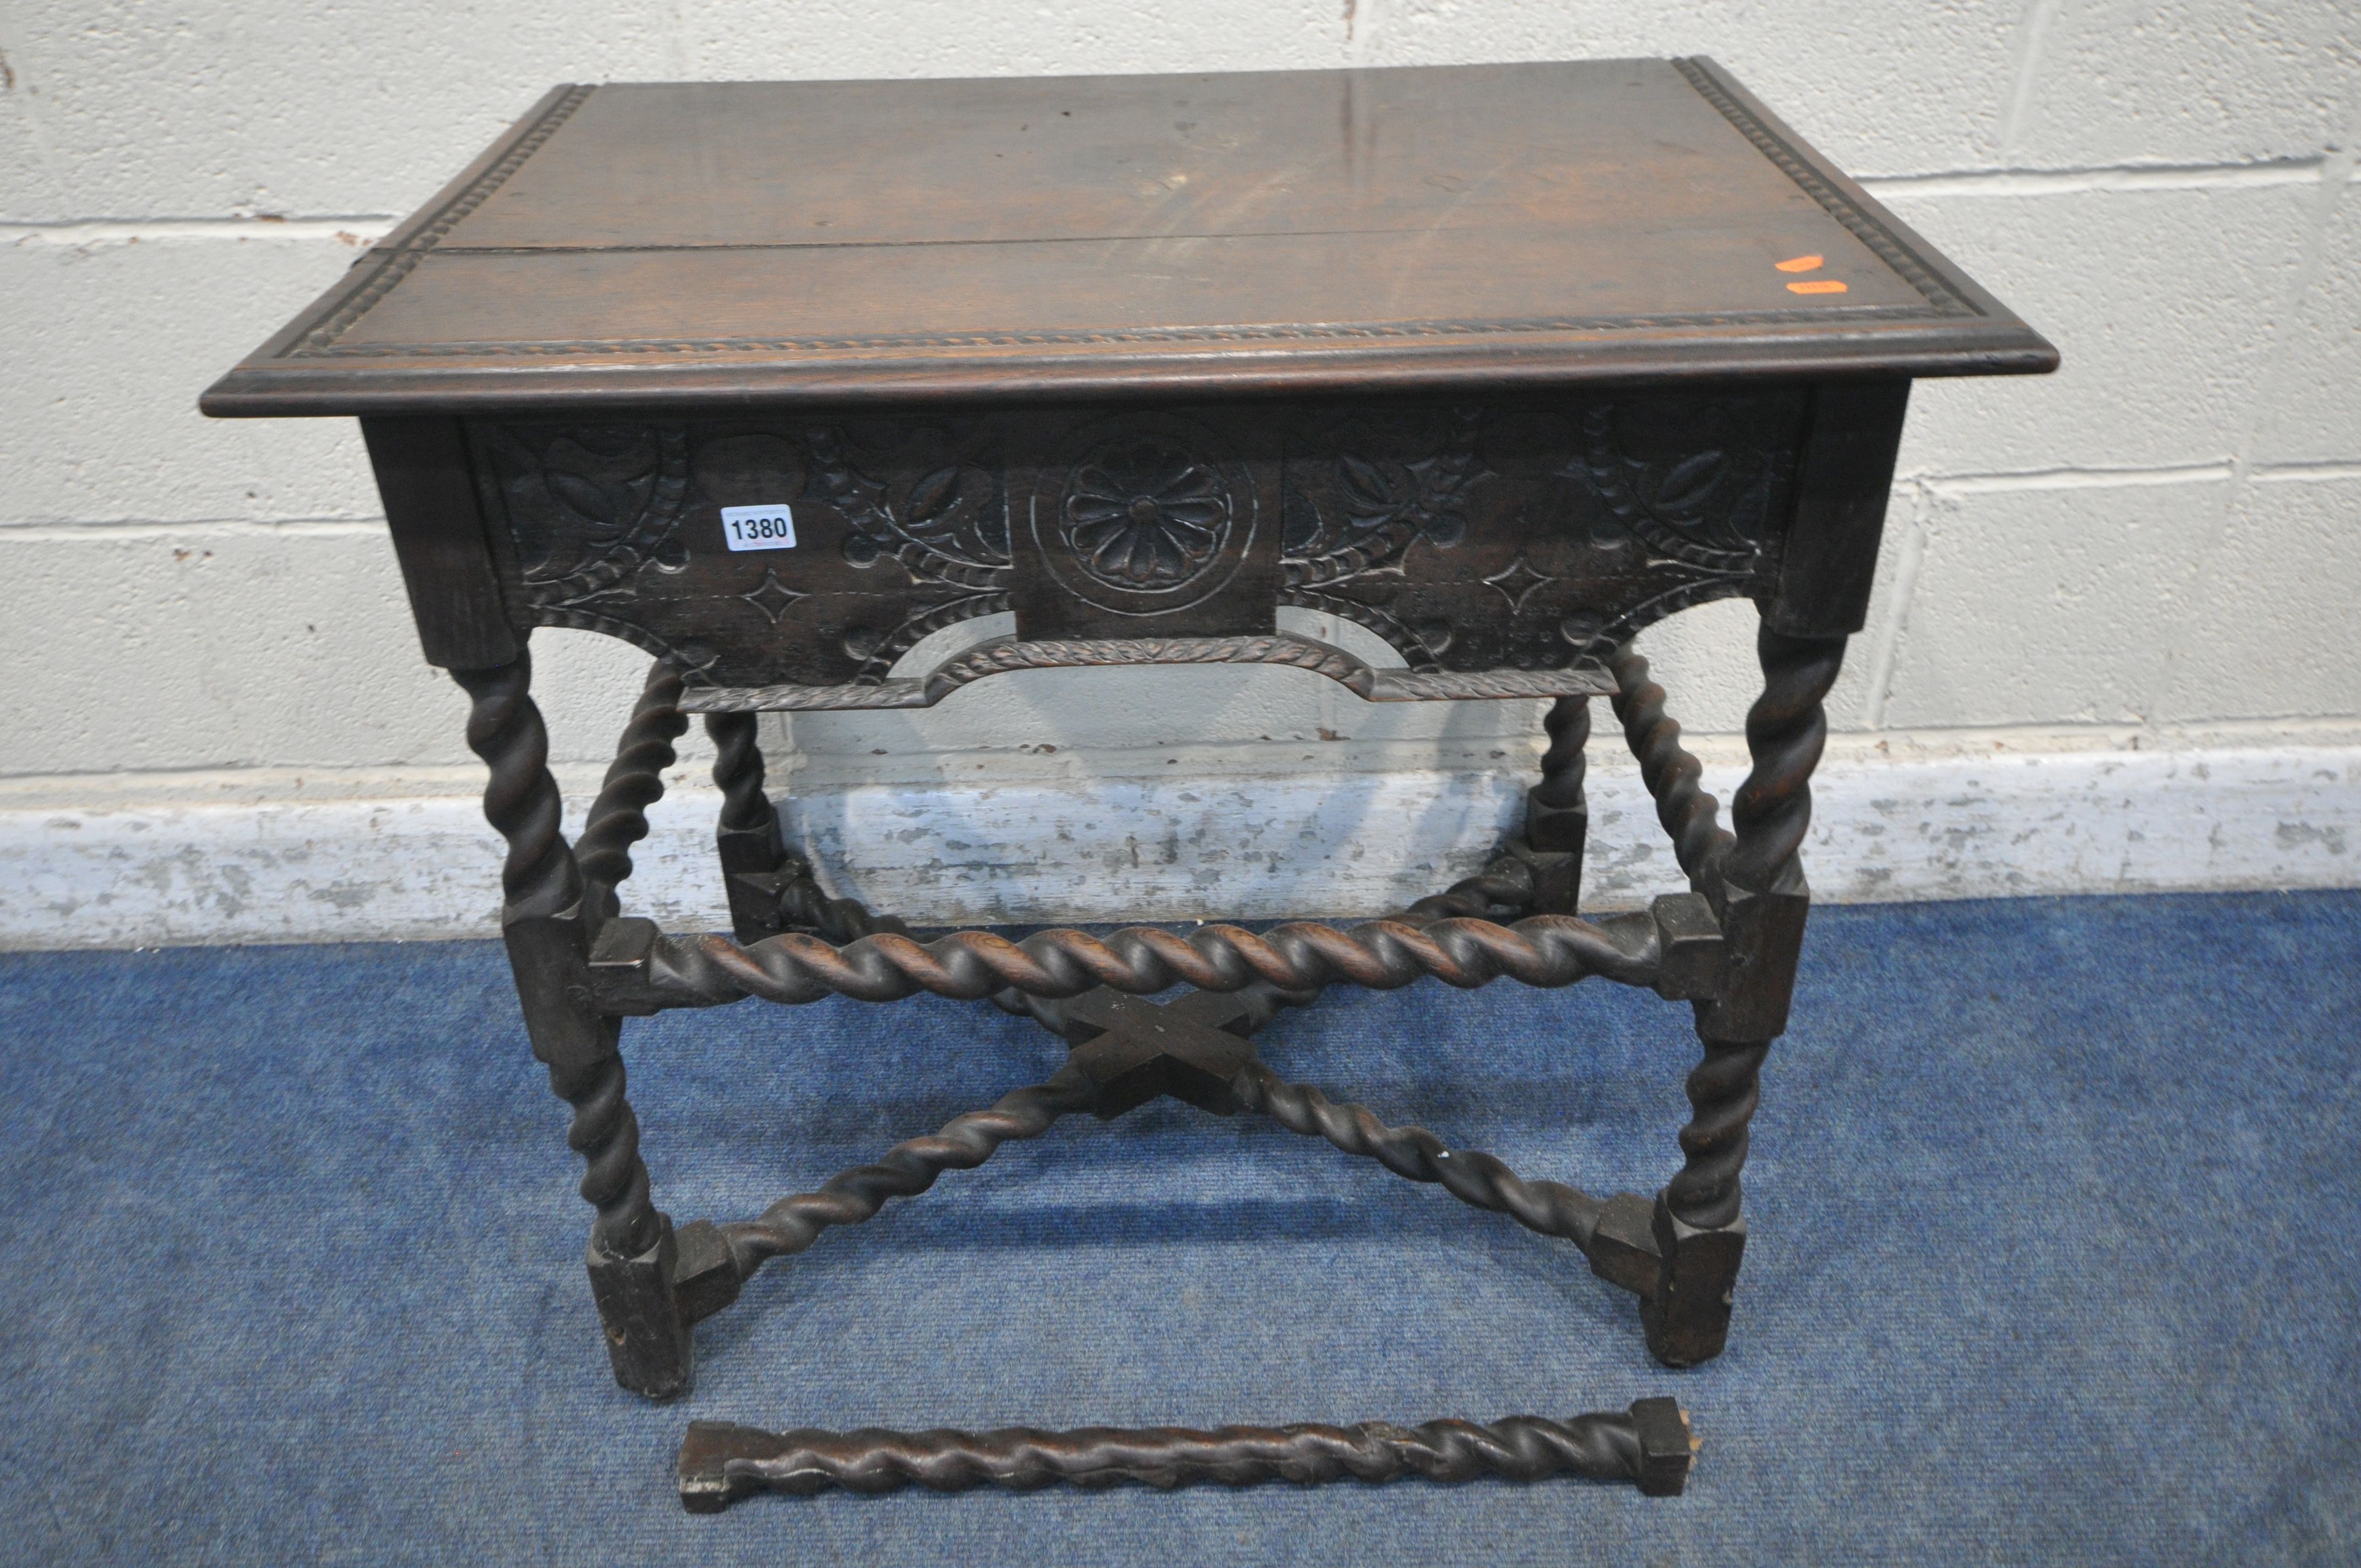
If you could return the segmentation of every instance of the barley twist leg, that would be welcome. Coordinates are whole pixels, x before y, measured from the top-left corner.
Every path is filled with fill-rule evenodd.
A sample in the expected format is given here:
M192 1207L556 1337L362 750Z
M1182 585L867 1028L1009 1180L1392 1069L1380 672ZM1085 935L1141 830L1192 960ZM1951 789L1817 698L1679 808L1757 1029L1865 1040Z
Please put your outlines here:
M1541 781L1528 792L1523 842L1530 854L1536 887L1535 907L1544 913L1572 914L1577 909L1583 857L1587 842L1587 809L1584 785L1587 770L1586 748L1592 724L1587 696L1571 696L1555 699L1543 722L1550 743L1541 761Z
M489 775L483 798L485 818L506 840L507 852L502 870L504 919L555 915L575 905L581 891L578 869L561 835L563 805L556 784L547 771L548 740L544 723L530 695L530 654L492 670L452 672L473 701L467 730L467 744L488 765Z
M629 849L645 837L649 829L645 813L664 794L663 772L677 761L674 744L686 729L688 720L678 709L682 685L679 676L659 661L653 665L574 852L587 888L587 904L596 920L610 919L620 910L616 890L633 872Z
M1632 754L1641 765L1643 784L1655 802L1660 823L1673 840L1677 862L1697 891L1708 892L1713 874L1733 839L1718 824L1719 800L1701 787L1702 764L1680 745L1681 726L1665 712L1665 690L1651 678L1649 662L1628 642L1616 649L1611 662L1619 690L1611 701Z
M1653 1351L1672 1365L1690 1365L1719 1354L1726 1343L1731 1299L1745 1240L1741 1175L1749 1151L1749 1125L1760 1100L1760 1073L1772 1042L1784 1030L1809 899L1798 856L1810 819L1809 777L1826 743L1824 700L1841 666L1844 638L1794 638L1763 627L1757 641L1765 685L1746 723L1752 769L1732 802L1734 837L1709 874L1720 897L1729 971L1720 996L1696 1004L1703 1059L1686 1080L1692 1118L1679 1135L1685 1165L1658 1196L1653 1229L1663 1261L1660 1288L1642 1311Z
M764 764L758 742L757 715L751 713L708 714L705 723L718 751L712 775L725 795L718 836L736 936L741 942L752 942L794 930L810 930L833 942L849 942L881 931L906 935L908 927L898 918L874 914L857 899L829 897L819 885L807 861L787 843L774 807L764 789Z
M687 1332L674 1305L670 1280L673 1241L669 1220L653 1207L619 1047L619 1020L602 1015L590 999L587 955L594 913L588 908L589 890L562 835L562 799L547 767L547 730L530 694L531 666L528 653L504 667L452 673L473 700L467 740L491 772L485 794L486 817L505 838L503 929L529 1035L555 1091L574 1111L566 1141L586 1161L580 1193L595 1209L588 1255L593 1288L619 1382L653 1398L685 1391L689 1378ZM661 707L643 699L642 716Z
M1746 729L1753 768L1732 802L1736 840L1722 864L1735 943L1753 938L1739 982L1742 993L1701 1006L1700 1025L1708 1055L1687 1082L1695 1116L1680 1135L1686 1163L1667 1189L1673 1213L1690 1225L1708 1228L1735 1222L1741 1209L1740 1175L1748 1150L1748 1124L1759 1100L1758 1072L1771 1041L1783 1026L1807 900L1798 856L1810 819L1809 777L1823 750L1827 729L1822 702L1839 671L1844 640L1804 640L1781 635L1765 628L1759 638L1766 689L1750 712ZM1776 1021L1765 1019L1765 992L1775 992Z

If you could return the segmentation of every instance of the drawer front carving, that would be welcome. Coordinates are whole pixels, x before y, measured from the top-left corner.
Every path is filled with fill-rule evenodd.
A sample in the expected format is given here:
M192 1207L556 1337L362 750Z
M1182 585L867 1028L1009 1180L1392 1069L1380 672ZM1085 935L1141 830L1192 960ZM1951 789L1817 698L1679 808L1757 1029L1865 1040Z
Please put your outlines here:
M522 624L576 627L623 637L671 663L697 685L878 685L897 658L930 630L1008 609L1012 577L1005 466L1000 432L974 420L928 422L765 419L656 424L485 422L470 431L512 616ZM796 543L788 549L734 552L726 546L721 508L783 504L792 509Z
M1761 591L1773 579L1806 401L1801 390L1407 404L1255 405L1123 412L1056 411L883 419L780 413L669 422L478 422L470 434L511 613L519 623L589 629L629 640L680 668L702 707L918 706L979 672L1055 663L1268 659L1318 669L1379 697L1450 696L1604 689L1607 652L1637 629L1690 604ZM895 661L931 631L1012 609L1017 641L936 679L890 677ZM1281 604L1339 616L1368 628L1400 654L1406 670L1377 672L1276 630ZM722 508L788 508L795 542L730 549Z
M1773 569L1801 421L1801 397L1687 398L1312 412L1293 433L1285 466L1284 602L1345 616L1370 628L1419 672L1604 668L1608 650L1640 628L1689 604L1751 592Z

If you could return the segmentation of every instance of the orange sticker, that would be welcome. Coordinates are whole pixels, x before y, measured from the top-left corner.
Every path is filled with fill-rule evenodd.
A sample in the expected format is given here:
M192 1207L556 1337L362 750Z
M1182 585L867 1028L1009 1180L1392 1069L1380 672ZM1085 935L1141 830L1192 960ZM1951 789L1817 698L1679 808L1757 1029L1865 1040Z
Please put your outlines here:
M1812 280L1789 282L1786 287L1789 291L1800 294L1835 294L1848 291L1848 285L1841 280Z
M1824 265L1824 258L1818 255L1802 255L1775 263L1776 269L1785 272L1800 272L1813 270Z

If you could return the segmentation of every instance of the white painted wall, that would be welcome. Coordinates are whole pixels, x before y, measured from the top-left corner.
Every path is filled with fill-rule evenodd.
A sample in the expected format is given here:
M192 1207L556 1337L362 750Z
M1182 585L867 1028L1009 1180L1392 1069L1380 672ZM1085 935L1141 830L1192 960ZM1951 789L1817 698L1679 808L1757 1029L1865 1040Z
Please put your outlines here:
M434 0L400 7L10 0L0 32L0 568L11 612L0 628L0 945L482 932L494 899L459 694L421 664L357 438L346 425L203 422L194 397L556 80L1019 73L1402 63L1708 52L2061 345L2067 367L2053 379L1921 385L1901 466L1877 602L1831 705L1838 726L1812 862L1822 893L1850 897L2361 883L2361 10L2347 0L1954 0L1938 7L1858 0L1213 0L1120 7L1096 0L814 0L664 6L592 0L505 9ZM1533 754L1534 705L1373 707L1290 671L1015 674L969 689L930 714L805 717L774 737L810 832L852 887L919 916L1027 917L1367 909L1463 869L1505 820ZM568 786L593 783L641 665L622 646L545 631L534 640ZM1744 710L1749 610L1724 604L1656 629L1646 640L1693 729L1731 731ZM1630 776L1609 770L1592 885L1609 902L1664 884ZM675 919L714 917L694 795L664 819L645 890ZM1740 754L1726 734L1705 746L1726 781Z

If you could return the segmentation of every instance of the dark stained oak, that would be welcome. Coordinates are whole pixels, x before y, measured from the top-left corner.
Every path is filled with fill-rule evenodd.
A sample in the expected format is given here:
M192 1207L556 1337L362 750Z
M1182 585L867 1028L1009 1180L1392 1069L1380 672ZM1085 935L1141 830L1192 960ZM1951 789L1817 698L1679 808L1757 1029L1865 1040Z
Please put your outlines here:
M1268 662L1312 670L1374 701L1609 693L1612 650L1663 616L1719 598L1766 595L1790 576L1782 610L1852 630L1861 609L1844 586L1867 586L1906 381L1835 384L1817 400L1844 411L1832 428L1868 448L1821 440L1800 490L1795 477L1815 395L1802 388L1567 395L1512 400L1085 407L862 417L773 411L680 420L469 420L495 569L513 623L592 630L634 642L680 673L686 707L701 711L928 707L964 684L1014 668L1123 663ZM1281 606L1352 620L1389 647L1400 667L1375 669L1344 650L1279 635ZM896 663L931 631L1010 610L1018 640L900 674ZM789 503L798 540L792 550L730 550L722 508ZM1839 576L1781 567L1827 556L1851 574ZM1792 515L1808 552L1783 553Z
M210 414L360 416L425 654L467 689L489 820L505 840L503 926L527 1027L585 1162L592 1295L618 1382L653 1398L691 1386L696 1321L730 1305L752 1275L1086 1109L1110 1118L1163 1095L1279 1124L1576 1247L1600 1279L1636 1295L1650 1350L1676 1367L1721 1353L1747 1235L1740 1187L1763 1062L1786 1025L1810 899L1800 860L1830 689L1865 612L1913 379L2050 369L2057 353L1704 60L1192 76L560 87L202 401ZM759 710L924 707L1002 673L1050 666L1267 662L1336 681L1368 701L1548 697L1548 746L1521 827L1477 874L1369 925L912 937L910 922L835 895L787 836L765 784ZM619 1043L626 1020L675 1007L899 999L924 991L1026 1014L1072 1048L1060 1071L740 1221L673 1223L652 1194ZM1700 1043L1677 1169L1656 1193L1596 1196L1279 1077L1255 1054L1254 1031L1334 984L1394 989L1430 975L1454 985L1631 983L1693 1006ZM1396 1427L893 1433L693 1431L681 1473L693 1508L756 1486L1014 1485L1595 1474L1677 1491L1690 1441L1670 1399L1613 1416ZM1632 637L1663 616L1724 597L1758 605L1761 684L1727 827ZM527 648L544 625L621 637L656 657L580 837L569 844ZM715 742L719 853L735 938L669 935L624 911L620 892L692 713ZM1689 884L1642 912L1578 918L1592 696L1606 696ZM915 668L933 632L1005 613L1015 630ZM1298 631L1349 619L1384 645L1370 660Z
M798 83L628 84L556 89L480 161L203 399L220 415L346 414L556 406L665 407L759 396L774 405L955 398L1291 394L1562 384L1627 378L1959 374L2049 369L2054 350L1799 140L1709 60L1646 60L1201 75ZM1802 275L1776 265L1806 255L1823 262Z

